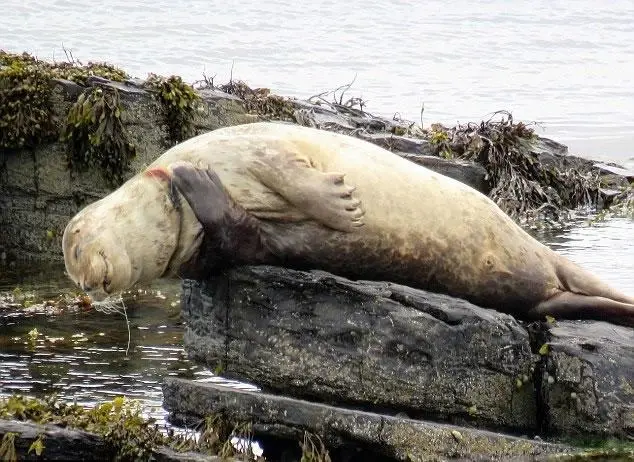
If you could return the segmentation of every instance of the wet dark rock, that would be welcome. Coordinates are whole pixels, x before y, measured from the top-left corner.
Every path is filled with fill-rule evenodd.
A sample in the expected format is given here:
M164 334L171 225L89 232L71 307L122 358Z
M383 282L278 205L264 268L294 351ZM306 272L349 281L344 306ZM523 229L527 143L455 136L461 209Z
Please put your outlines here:
M389 283L362 281L355 282L323 272L302 272L274 267L260 266L239 268L206 282L185 281L183 285L183 314L187 327L184 339L185 349L191 357L228 377L254 383L263 388L292 396L334 403L405 412L409 415L457 423L468 422L491 428L536 429L536 405L532 374L537 358L531 351L528 334L511 316L475 306L465 301Z
M541 369L541 393L546 431L551 434L561 434L575 436L593 435L597 437L617 436L632 439L634 435L634 329L602 322L582 321L558 321L555 326L550 326L540 340L549 346Z
M390 133L379 133L369 134L361 132L357 136L365 140L378 145L390 151L395 151L403 153L423 155L434 155L435 151L433 146L429 141L422 139L394 135Z
M11 432L19 434L15 438L15 447L18 460L42 460L42 456L37 456L34 451L28 454L29 447L40 435L44 435L44 442L45 448L42 455L48 460L77 461L84 460L112 460L115 451L99 436L79 430L71 430L52 425L39 425L34 423L10 420L0 420L0 439L7 433Z
M133 95L145 96L148 94L144 89L140 88L136 85L131 85L126 82L119 82L110 80L102 77L96 76L91 76L86 79L86 84L89 86L100 86L109 88L117 90L121 93Z
M429 155L417 155L405 154L404 157L411 161L468 185L484 194L488 194L491 190L491 185L487 179L488 175L486 169L481 165L474 162L459 160L449 160L441 157Z
M53 84L58 87L57 91L64 93L64 96L71 100L76 100L81 93L85 91L85 87L82 86L72 81L64 79L53 79Z
M531 145L531 151L537 153L540 157L540 161L545 162L549 157L569 156L568 148L566 145L545 137L537 137Z
M386 282L352 281L320 271L306 272L266 266L236 268L208 281L184 281L182 299L183 315L187 325L183 345L191 358L224 376L253 384L268 392L340 406L351 407L394 415L404 411L409 417L484 428L583 438L634 437L634 329L600 322L582 321L560 321L555 324L530 322L528 330L509 315L471 305L466 301ZM548 353L544 355L543 344L548 344Z
M271 437L292 442L302 441L305 431L318 435L328 448L332 459L337 461L360 460L374 461L399 460L441 460L445 458L471 460L507 460L544 457L548 454L569 452L571 448L542 441L516 437L475 429L337 407L265 393L239 390L212 384L174 378L166 378L163 389L165 408L179 419L197 421L209 415L220 414L233 421L242 422L252 422L255 440Z

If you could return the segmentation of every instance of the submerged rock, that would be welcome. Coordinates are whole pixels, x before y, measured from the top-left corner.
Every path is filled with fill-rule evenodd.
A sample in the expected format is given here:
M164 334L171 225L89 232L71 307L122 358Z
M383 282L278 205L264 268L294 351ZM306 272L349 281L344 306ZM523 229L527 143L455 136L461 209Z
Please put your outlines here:
M416 420L405 417L384 415L337 407L258 392L244 391L216 385L174 378L167 378L163 388L165 408L177 419L195 421L210 415L219 414L233 421L242 422L251 422L255 438L272 437L289 441L301 441L306 431L319 436L329 448L333 461L363 460L370 461L401 460L413 461L453 459L472 460L516 460L572 451L569 447L531 439L515 437L476 429ZM264 456L268 458L266 445Z
M226 376L252 382L261 387L297 397L405 411L410 415L452 422L469 422L492 428L536 429L536 401L532 377L537 358L531 351L528 334L511 316L475 306L465 301L389 283L352 281L323 272L303 272L274 267L240 267L208 282L185 281L183 285L183 313L187 326L184 342L188 355Z

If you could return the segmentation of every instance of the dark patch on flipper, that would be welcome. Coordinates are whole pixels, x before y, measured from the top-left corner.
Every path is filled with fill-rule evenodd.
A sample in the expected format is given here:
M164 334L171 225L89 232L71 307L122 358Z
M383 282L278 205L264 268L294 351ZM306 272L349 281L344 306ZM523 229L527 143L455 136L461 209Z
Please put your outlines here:
M187 266L184 277L192 277L200 273L217 270L243 264L255 264L270 261L270 255L261 238L261 231L258 220L250 215L240 206L233 201L217 174L213 170L196 168L192 165L183 163L172 166L172 184L181 193L192 209L196 217L201 224L205 235L195 262L190 262Z
M304 213L324 225L339 231L350 232L363 225L363 219L364 213L359 200L353 197L354 187L346 184L344 180L344 174L333 172L322 172L316 169L306 160L291 153L287 155L282 154L272 155L265 153L258 159L253 161L248 170L267 187L276 192Z
M556 319L589 319L610 322L623 325L634 326L634 305L617 301L603 297L582 295L571 292L562 292L540 303L528 313L530 317L543 319L547 315L554 317Z

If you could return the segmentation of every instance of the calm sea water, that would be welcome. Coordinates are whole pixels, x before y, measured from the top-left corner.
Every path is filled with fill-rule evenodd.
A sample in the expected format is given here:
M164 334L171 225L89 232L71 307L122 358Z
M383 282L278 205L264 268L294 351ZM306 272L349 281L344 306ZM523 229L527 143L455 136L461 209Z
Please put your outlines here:
M634 157L634 3L630 0L578 0L573 2L564 0L469 0L412 2L408 0L316 0L308 2L284 0L243 0L236 2L213 0L110 0L104 3L85 0L3 0L0 18L0 48L34 53L43 58L65 60L63 46L79 60L106 60L121 66L137 77L145 77L147 73L178 74L190 82L202 78L203 72L221 82L228 81L233 66L233 76L256 86L267 86L280 94L307 97L357 79L349 94L365 98L371 112L419 120L423 102L425 123L480 120L496 110L511 109L516 119L540 121L547 134L569 145L572 152L627 161Z
M182 75L189 83L201 78L204 73L222 83L232 75L253 85L269 87L279 94L306 97L357 79L348 94L365 98L370 112L418 120L424 103L424 124L438 121L451 124L487 118L494 110L509 109L517 120L542 122L541 134L568 144L572 153L634 165L634 11L632 0L601 2L595 0L441 1L364 0L264 1L171 0L94 2L85 0L3 1L0 16L0 49L16 52L27 51L46 59L65 60L64 47L82 62L104 60L117 64L135 76L144 77L150 72ZM128 303L132 332L131 352L126 357L127 335L122 317L97 313L27 313L7 307L15 287L52 296L71 287L60 268L44 271L32 268L2 275L0 291L0 395L18 391L36 396L56 391L64 398L90 403L122 394L142 399L149 413L162 418L160 382L168 374L211 378L210 374L184 360L181 346L182 328L177 315L178 284L162 283ZM634 223L630 220L611 220L589 228L583 221L557 234L539 235L542 240L625 291L634 294ZM34 343L28 343L28 332L37 327L39 334Z

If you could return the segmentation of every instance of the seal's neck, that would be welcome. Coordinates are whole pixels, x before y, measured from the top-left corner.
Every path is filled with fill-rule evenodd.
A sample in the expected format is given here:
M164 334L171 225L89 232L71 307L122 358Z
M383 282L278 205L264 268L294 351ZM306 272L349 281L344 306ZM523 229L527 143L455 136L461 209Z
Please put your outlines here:
M162 276L160 277L166 277L178 275L182 266L194 259L198 252L204 237L203 227L197 219L191 207L174 185L169 180L167 193L170 199L172 205L179 215L179 226L178 235L175 248Z

